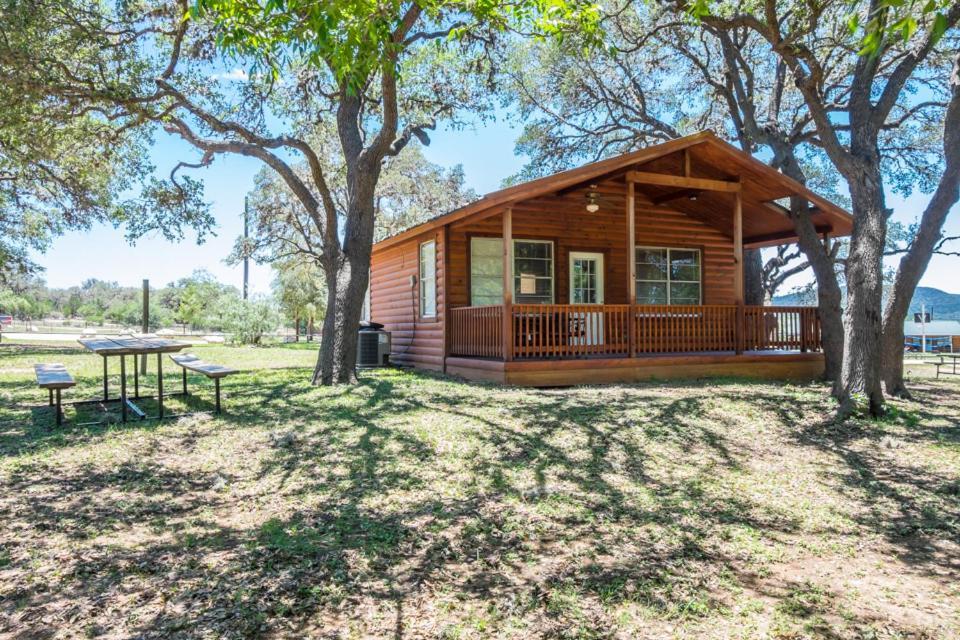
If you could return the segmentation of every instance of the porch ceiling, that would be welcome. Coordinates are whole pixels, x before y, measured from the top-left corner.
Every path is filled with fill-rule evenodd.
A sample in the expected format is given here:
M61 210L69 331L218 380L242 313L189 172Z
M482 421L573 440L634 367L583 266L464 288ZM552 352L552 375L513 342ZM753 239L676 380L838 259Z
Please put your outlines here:
M378 243L375 250L438 227L458 222L470 222L501 213L506 207L539 198L560 198L569 203L586 203L586 194L594 184L601 195L601 207L625 212L626 173L633 170L682 178L689 163L689 177L739 182L741 186L744 245L748 247L768 246L796 241L796 235L786 210L774 201L797 194L810 203L812 219L818 232L838 236L848 235L852 228L852 218L846 211L749 155L722 141L709 131L696 134L494 192L464 207L438 217ZM687 185L670 186L636 183L636 201L638 213L654 214L657 210L670 209L681 212L708 225L729 236L733 235L734 193L691 188Z

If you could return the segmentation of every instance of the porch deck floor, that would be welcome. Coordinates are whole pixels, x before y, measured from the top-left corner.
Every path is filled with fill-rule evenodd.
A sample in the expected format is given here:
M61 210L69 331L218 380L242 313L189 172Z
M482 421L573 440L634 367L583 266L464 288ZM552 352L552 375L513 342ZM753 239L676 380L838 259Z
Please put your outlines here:
M631 358L623 354L591 354L577 357L539 358L517 358L508 362L502 359L450 356L445 359L445 371L465 378L526 386L555 386L637 381L646 379L695 378L715 376L741 376L750 378L812 380L823 373L823 353L818 351L788 351L771 349L748 351L738 354L733 351L689 352L645 354Z

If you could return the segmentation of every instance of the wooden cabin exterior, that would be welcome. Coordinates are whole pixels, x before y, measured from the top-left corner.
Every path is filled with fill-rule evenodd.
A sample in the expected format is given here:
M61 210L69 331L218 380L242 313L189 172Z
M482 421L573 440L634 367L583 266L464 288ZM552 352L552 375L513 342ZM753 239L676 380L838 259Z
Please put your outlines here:
M821 374L823 365L816 308L744 305L743 248L770 246L797 240L783 200L797 194L810 203L815 228L824 237L849 234L852 224L848 213L756 160L705 132L505 189L375 244L371 263L370 316L394 334L391 362L499 383L545 386L713 375L740 375L807 380Z

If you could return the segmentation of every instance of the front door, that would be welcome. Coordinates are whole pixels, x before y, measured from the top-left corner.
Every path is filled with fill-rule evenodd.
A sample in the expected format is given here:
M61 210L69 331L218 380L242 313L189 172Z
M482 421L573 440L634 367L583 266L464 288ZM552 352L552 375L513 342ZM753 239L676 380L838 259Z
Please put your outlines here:
M570 276L569 295L570 305L602 305L604 301L604 257L603 253L587 252L569 252L569 272ZM570 338L572 344L589 345L603 344L604 319L602 310L594 311L581 310L571 314L572 323L576 326L571 327Z

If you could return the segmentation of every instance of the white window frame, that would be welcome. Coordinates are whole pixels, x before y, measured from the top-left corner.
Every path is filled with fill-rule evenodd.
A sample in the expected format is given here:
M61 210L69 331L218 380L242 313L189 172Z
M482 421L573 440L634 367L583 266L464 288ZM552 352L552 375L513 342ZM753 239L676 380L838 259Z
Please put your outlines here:
M554 241L550 240L519 238L515 238L512 242L511 259L513 267L513 276L514 280L513 293L513 297L515 302L518 295L518 285L517 281L518 275L516 267L516 247L517 243L528 243L547 244L551 246L551 266L550 271L551 293L549 304L554 304L556 297L556 245ZM470 276L471 280L470 301L471 306L474 306L472 283L474 277L473 272L473 244L474 240L500 240L502 250L503 237L485 236L472 236L470 239ZM502 288L503 279L504 275L501 268L500 279Z
M430 240L424 242L419 245L419 310L421 318L435 319L437 316L436 273L436 240ZM429 245L432 256L432 275L425 275L425 268L424 251ZM428 294L432 296L432 305L433 309L432 313L427 313L425 308Z
M701 249L693 247L674 247L652 246L635 246L634 264L635 270L639 271L637 268L637 258L636 251L643 250L659 250L666 251L666 280L653 280L637 278L635 283L665 283L667 296L667 305L673 305L671 298L671 283L690 284L698 284L699 297L697 305L703 305L703 255ZM686 280L673 280L671 276L671 251L682 251L695 252L697 255L697 266L699 267L698 280L694 281ZM651 303L638 303L639 304L653 304Z

